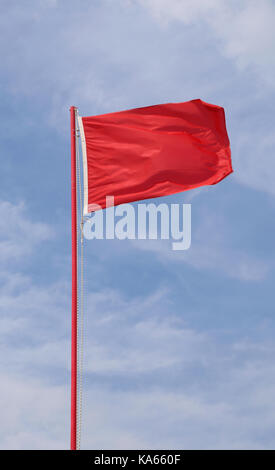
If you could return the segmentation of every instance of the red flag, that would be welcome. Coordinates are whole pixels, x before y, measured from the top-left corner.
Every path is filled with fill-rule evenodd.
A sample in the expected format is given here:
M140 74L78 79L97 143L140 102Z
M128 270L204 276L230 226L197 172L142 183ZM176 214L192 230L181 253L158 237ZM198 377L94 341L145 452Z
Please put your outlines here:
M232 172L230 145L226 129L224 109L198 99L187 102L163 104L96 116L78 118L82 143L84 176L84 214L91 212L93 203L106 208L105 196L114 196L114 205L150 198L164 196L206 185L216 184Z

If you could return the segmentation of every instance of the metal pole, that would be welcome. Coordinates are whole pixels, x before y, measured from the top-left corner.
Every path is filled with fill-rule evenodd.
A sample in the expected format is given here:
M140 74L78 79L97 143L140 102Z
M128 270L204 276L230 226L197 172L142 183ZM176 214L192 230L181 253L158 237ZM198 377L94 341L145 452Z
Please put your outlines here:
M71 139L71 221L72 243L72 308L71 331L71 450L76 450L77 432L77 212L76 177L76 109L73 105L70 109Z

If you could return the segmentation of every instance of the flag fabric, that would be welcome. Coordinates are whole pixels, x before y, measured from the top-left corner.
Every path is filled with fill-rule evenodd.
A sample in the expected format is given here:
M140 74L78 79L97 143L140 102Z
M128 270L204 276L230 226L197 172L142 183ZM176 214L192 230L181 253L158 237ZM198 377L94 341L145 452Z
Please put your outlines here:
M168 195L206 185L216 184L232 172L230 145L226 129L224 109L222 107L207 103L199 99L186 102L163 104L95 116L78 118L82 145L84 190L84 215L94 210L93 204L106 208L106 196L114 196L114 205Z

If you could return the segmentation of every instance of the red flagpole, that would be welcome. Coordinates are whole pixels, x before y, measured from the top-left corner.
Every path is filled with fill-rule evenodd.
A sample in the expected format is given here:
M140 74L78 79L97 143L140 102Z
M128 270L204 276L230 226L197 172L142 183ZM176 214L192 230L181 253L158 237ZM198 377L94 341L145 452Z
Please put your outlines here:
M76 185L76 118L75 120L76 113L76 109L73 105L70 109L71 139L71 220L72 242L72 300L71 341L71 450L76 450L77 430L77 208Z

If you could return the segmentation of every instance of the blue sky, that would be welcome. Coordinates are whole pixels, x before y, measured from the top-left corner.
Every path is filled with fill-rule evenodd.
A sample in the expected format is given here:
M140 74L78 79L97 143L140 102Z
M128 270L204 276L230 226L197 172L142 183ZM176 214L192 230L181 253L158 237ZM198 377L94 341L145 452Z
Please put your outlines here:
M1 413L0 445L2 449L68 448L69 438L70 295L70 180L69 106L77 105L81 115L89 115L166 102L199 98L225 107L235 173L217 185L160 199L165 202L192 202L192 246L188 252L172 252L167 241L86 241L84 397L83 448L157 448L274 449L275 416L274 305L274 190L275 5L273 1L236 0L101 0L73 2L69 0L10 1L1 4L1 172L0 220L1 298L1 385L0 389Z

